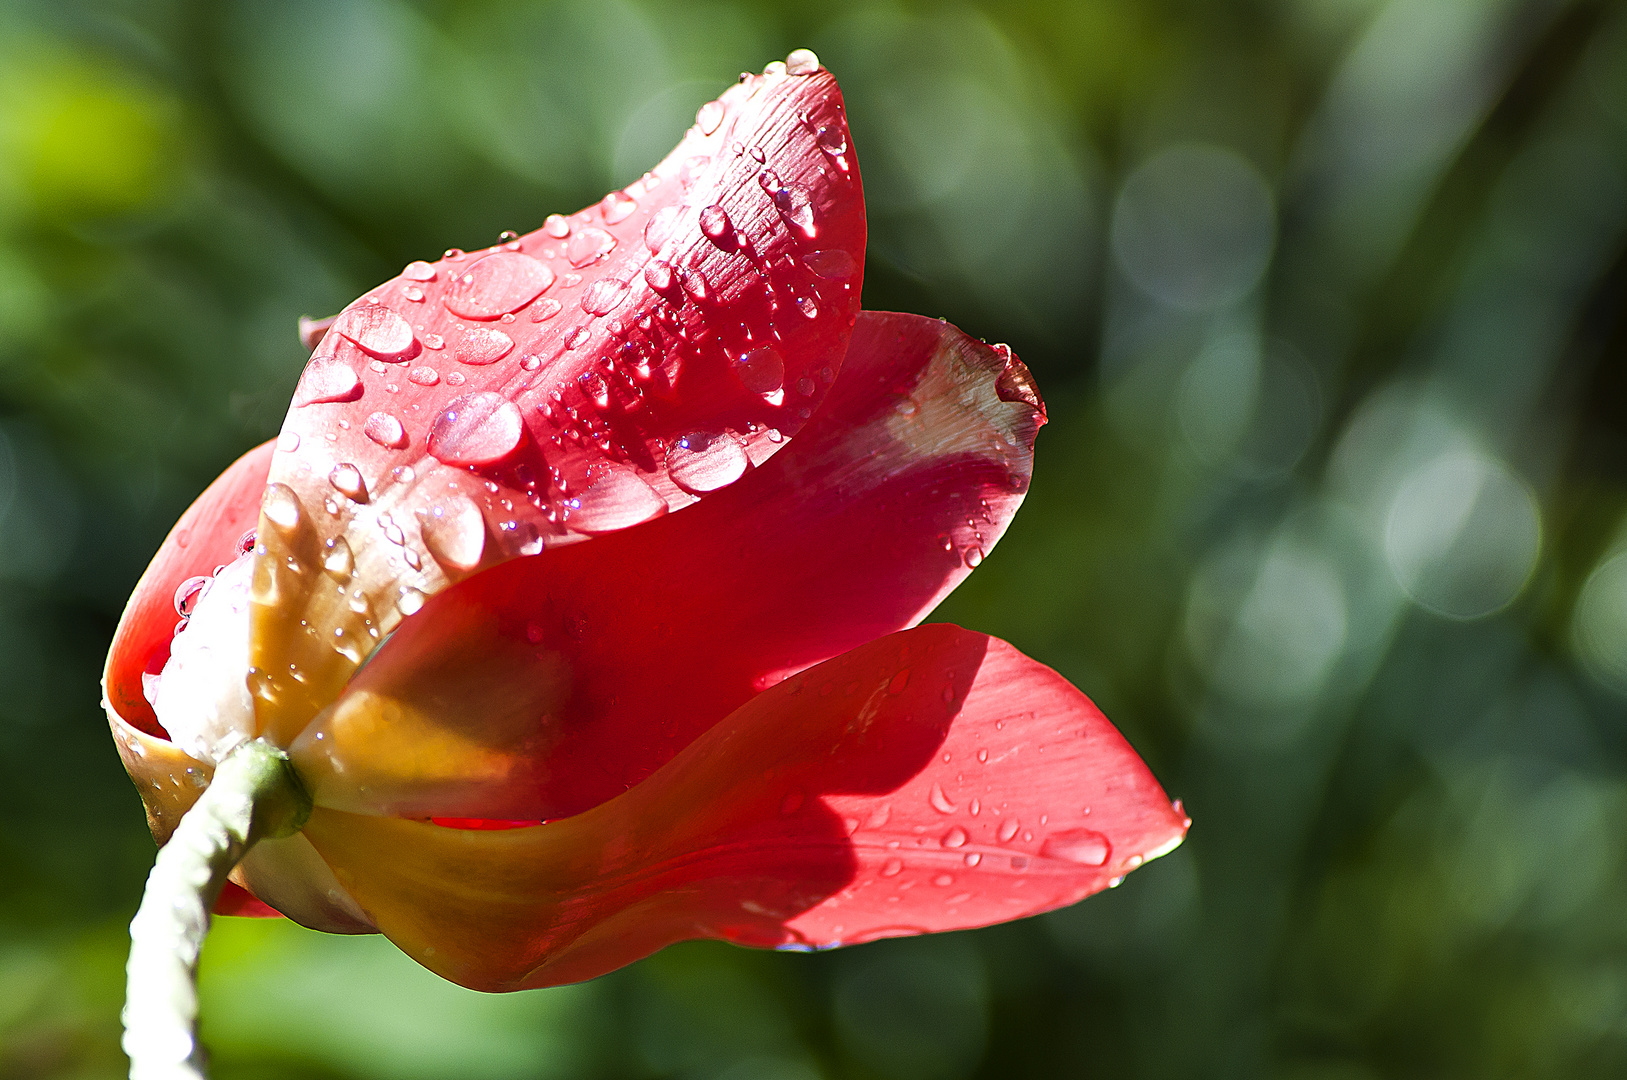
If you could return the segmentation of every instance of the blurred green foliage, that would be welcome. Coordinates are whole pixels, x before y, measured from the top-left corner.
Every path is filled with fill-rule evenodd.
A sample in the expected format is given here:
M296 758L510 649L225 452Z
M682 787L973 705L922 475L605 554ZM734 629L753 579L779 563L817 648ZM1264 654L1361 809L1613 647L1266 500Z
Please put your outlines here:
M941 614L1011 639L1091 692L1197 820L1186 846L1076 909L992 930L798 957L688 944L589 985L489 999L437 981L379 939L326 938L283 923L221 920L203 961L205 1028L222 1080L610 1077L782 1080L1079 1076L1308 1079L1615 1077L1627 1072L1627 302L1627 8L1607 0L989 0L980 7L871 3L343 0L6 0L0 7L0 848L0 1077L115 1077L124 936L152 852L137 801L106 738L94 686L122 601L171 521L228 460L275 431L300 364L295 317L328 314L405 263L584 205L653 163L735 71L811 45L844 82L872 215L866 306L936 313L1014 348L1036 369L1052 407L1032 496L1004 543Z

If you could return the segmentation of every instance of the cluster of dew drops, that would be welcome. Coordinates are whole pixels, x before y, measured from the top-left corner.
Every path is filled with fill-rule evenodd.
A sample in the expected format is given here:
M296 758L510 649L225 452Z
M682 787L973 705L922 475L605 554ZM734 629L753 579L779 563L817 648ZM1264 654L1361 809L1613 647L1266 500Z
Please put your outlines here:
M765 262L721 205L711 204L692 211L673 204L652 214L642 233L651 259L642 266L643 281L662 303L624 318L612 318L632 295L631 282L611 275L589 283L577 300L590 321L565 337L557 356L584 347L600 328L612 347L576 380L580 399L554 388L535 408L554 430L552 444L596 445L611 463L626 458L606 416L639 408L663 354L656 342L692 336L678 309L721 300L699 266L676 266L660 256L682 213L695 212L701 233L716 248L752 259L772 311L807 320L819 317L819 300L812 292L780 302ZM536 372L546 361L536 354L515 355L515 340L502 328L522 316L537 324L564 311L562 300L546 294L557 281L563 289L579 286L583 270L607 258L619 243L611 231L555 214L546 219L542 233L562 245L541 254L564 258L572 269L556 273L545 262L520 253L520 238L510 231L464 271L453 270L443 300L450 314L462 318L496 320L496 325L458 325L458 341L417 329L373 296L343 313L332 328L374 358L368 367L381 375L407 362L406 380L418 386L462 386L467 378L457 370L443 374L421 354L447 353L464 365L484 367L512 357L521 372ZM667 502L630 467L601 462L573 487L559 469L546 465L547 480L561 497L557 505L544 499L528 465L513 470L533 506L548 522L589 532L625 527L663 512ZM479 390L456 398L439 413L428 430L426 452L445 465L473 470L498 462L521 444L525 420L509 396ZM760 148L735 142L732 150L759 163L757 183L801 249L802 272L849 290L857 262L842 248L817 249L816 210L808 188L781 180ZM663 465L673 485L696 496L739 480L750 464L745 443L732 432L691 431L665 445ZM771 406L795 409L798 420L807 420L818 384L808 375L787 388L784 358L770 341L752 340L752 328L741 321L748 345L727 359L739 384ZM352 400L362 391L360 376L346 365L331 358L308 367L296 405ZM615 225L638 211L638 199L663 182L653 173L603 199L596 208L605 225ZM804 114L801 120L839 177L850 171L845 137L839 125L819 126ZM386 409L368 415L362 433L380 447L401 451L410 441L401 419ZM421 260L406 266L397 289L408 303L422 303L441 270ZM754 79L753 94L772 78L814 74L820 67L812 52L798 50ZM342 462L328 476L335 493L351 501L366 500L366 484L356 466ZM521 555L542 549L535 524L505 520L497 531ZM696 125L703 137L715 134L727 118L724 102L710 101L697 110ZM431 555L446 564L448 550L468 543L448 527L424 538ZM683 162L678 179L687 189L712 159L699 155ZM745 434L781 442L781 431L751 422ZM390 475L398 484L415 479L411 466L397 466ZM475 529L481 525L460 509L447 517ZM444 255L448 263L460 263L468 254L453 248ZM297 450L298 436L289 431L279 446ZM326 508L335 515L343 505L330 495ZM835 376L828 367L816 374L827 385Z

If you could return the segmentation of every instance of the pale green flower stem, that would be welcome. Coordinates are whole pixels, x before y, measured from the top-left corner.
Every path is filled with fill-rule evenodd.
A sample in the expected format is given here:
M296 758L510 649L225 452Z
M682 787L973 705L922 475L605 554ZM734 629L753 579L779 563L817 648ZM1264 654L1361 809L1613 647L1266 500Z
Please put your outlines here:
M312 804L282 751L259 739L241 745L219 764L209 786L182 819L168 843L159 852L132 925L122 1045L131 1062L131 1080L201 1080L206 1076L204 1057L197 1038L196 968L214 905L231 871L258 840L293 835L306 821Z

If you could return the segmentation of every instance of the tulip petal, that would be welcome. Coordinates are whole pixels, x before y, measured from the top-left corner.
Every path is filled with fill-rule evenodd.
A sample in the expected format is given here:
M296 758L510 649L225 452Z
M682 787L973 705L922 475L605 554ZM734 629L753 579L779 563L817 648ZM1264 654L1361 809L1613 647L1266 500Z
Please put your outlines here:
M142 675L161 671L178 618L174 598L178 587L190 577L206 576L241 555L240 539L255 527L275 445L268 441L240 457L197 498L173 527L133 591L115 633L104 673L105 704L111 719L151 735L163 734L143 689Z
M999 641L945 624L888 635L798 675L752 699L634 789L579 816L529 828L483 832L318 808L305 829L316 848L378 926L408 954L449 979L481 990L509 990L589 979L681 939L711 936L750 946L820 948L899 935L979 926L1051 910L1109 886L1125 873L1178 844L1188 824L1126 742L1084 696L1057 674Z
M538 820L578 814L643 779L732 709L786 675L922 619L1001 536L1027 489L1042 407L1024 366L1005 349L976 342L946 323L914 316L865 312L859 318L847 363L822 412L787 449L728 489L660 521L493 569L431 600L355 678L337 707L315 722L290 748L319 805L361 812Z
M825 71L786 75L782 65L746 79L704 108L679 147L647 176L586 210L484 251L411 266L343 311L317 345L283 429L284 446L272 464L253 632L258 717L265 735L283 745L325 704L395 623L449 583L513 557L630 526L693 502L771 456L813 414L842 362L859 302L865 234L862 192L836 81Z

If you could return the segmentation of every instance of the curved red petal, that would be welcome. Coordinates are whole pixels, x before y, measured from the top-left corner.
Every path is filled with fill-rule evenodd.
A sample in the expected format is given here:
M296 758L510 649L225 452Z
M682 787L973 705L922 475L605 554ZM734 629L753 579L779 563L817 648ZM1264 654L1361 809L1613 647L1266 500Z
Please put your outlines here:
M705 107L677 150L645 177L588 209L488 250L416 264L345 309L320 341L295 396L272 471L282 528L267 529L254 631L259 719L272 739L283 742L336 693L363 656L425 597L477 569L576 538L616 531L692 502L772 455L812 414L841 366L859 300L865 239L862 191L836 81L824 70L788 76L780 65L745 80ZM342 591L322 572L329 559L342 568Z
M818 948L895 935L973 927L1037 913L1076 901L1177 844L1188 826L1137 756L1087 699L1055 673L1001 642L951 626L934 624L880 639L790 679L748 702L635 789L578 817L521 830L475 831L318 809L306 830L313 843L384 933L425 966L467 986L493 991L593 978L679 939L710 936L753 946Z
M224 887L213 909L214 914L263 918L282 918L281 913L262 902L246 889L234 882L228 881Z
M1035 432L1043 419L1037 395L1015 396L1004 386L1032 382L1011 351L978 343L946 323L915 316L863 312L843 372L823 410L792 445L740 482L693 507L633 530L508 564L458 584L411 620L353 681L337 708L317 721L292 748L319 801L333 808L414 816L551 819L581 812L643 779L729 711L785 675L918 621L967 575L1003 532L1028 488Z
M148 734L163 734L143 690L142 675L159 673L166 658L178 617L175 608L176 589L190 577L210 575L217 567L230 563L242 553L238 543L246 532L255 529L274 447L269 441L246 453L225 470L179 518L135 587L118 624L107 659L103 682L106 708L124 722Z

